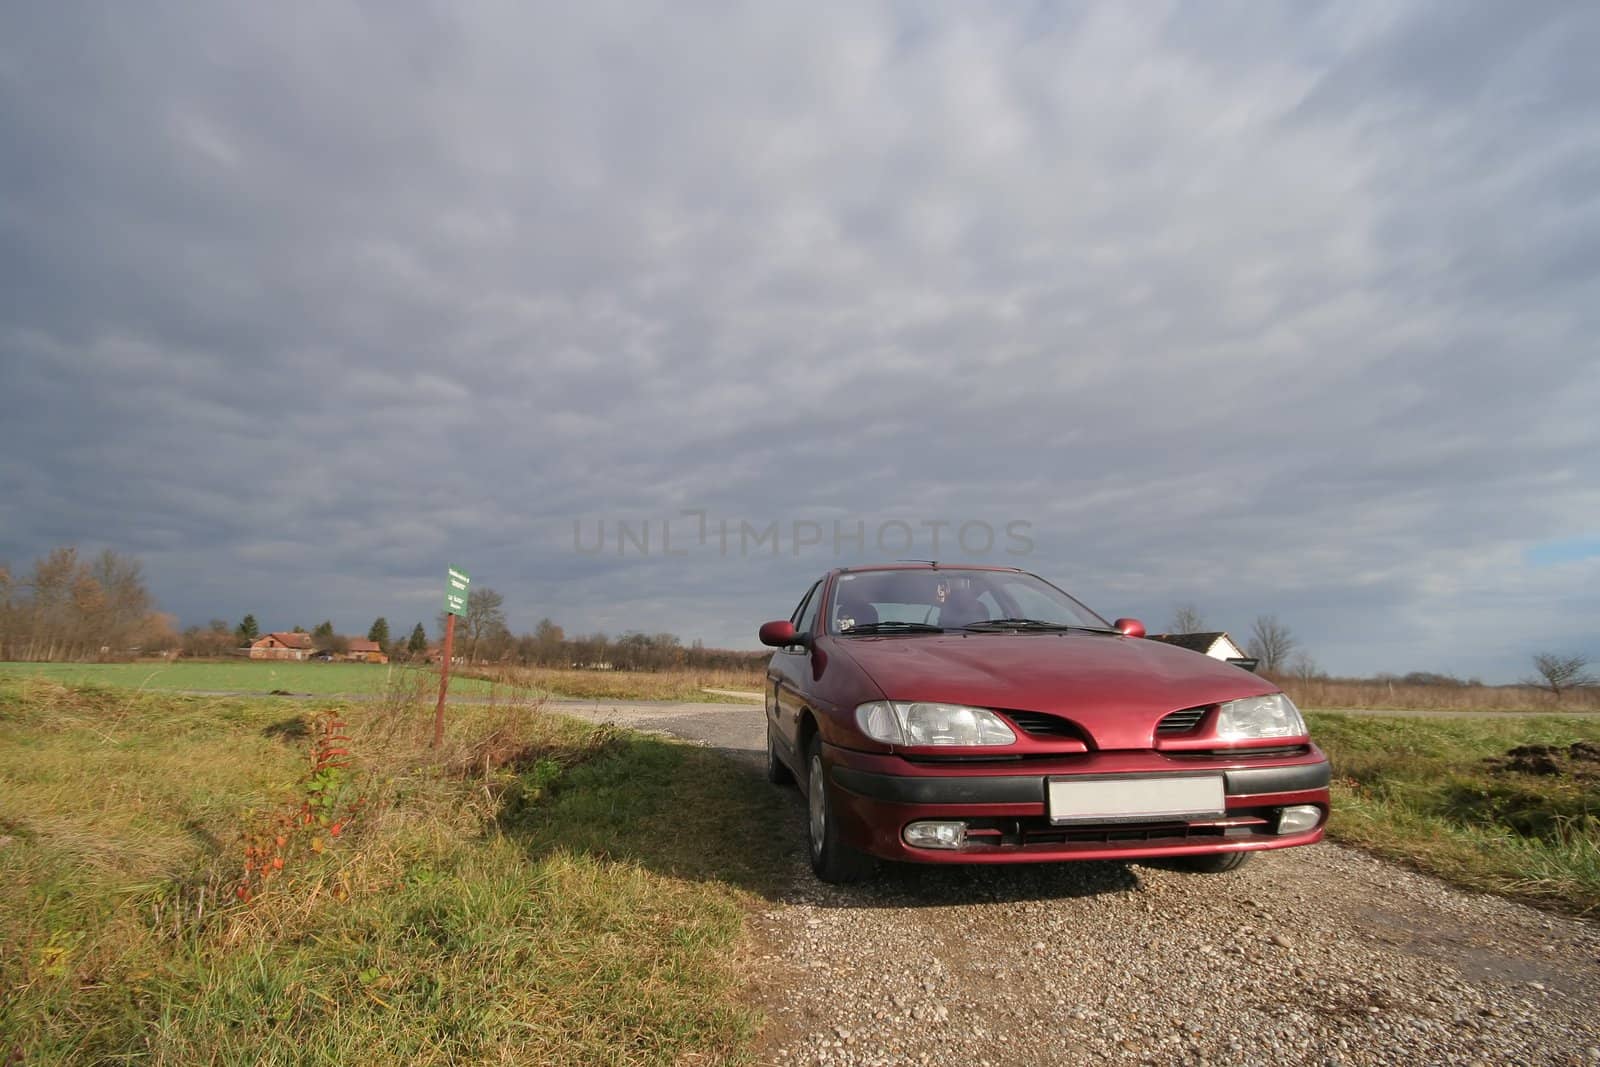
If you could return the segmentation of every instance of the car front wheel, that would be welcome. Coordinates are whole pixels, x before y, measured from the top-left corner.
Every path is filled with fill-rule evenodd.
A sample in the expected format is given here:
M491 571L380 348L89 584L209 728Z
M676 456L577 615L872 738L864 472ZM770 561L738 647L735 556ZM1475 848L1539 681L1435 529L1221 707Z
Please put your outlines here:
M840 838L821 752L820 739L813 738L808 749L807 802L809 849L813 869L818 878L828 883L849 883L858 881L871 871L871 859L844 843Z
M1237 851L1226 853L1217 853L1180 857L1177 863L1180 867L1193 873L1215 874L1231 871L1242 867L1250 858L1251 852Z

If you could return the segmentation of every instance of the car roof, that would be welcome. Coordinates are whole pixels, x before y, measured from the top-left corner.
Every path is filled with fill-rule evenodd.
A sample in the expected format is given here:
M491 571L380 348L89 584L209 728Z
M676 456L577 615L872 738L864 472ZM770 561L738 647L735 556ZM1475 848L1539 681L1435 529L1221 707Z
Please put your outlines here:
M1021 568L986 564L953 563L942 564L937 561L916 561L904 560L891 563L862 565L836 568L828 573L832 575L881 571L908 570L978 570L996 572L1025 573Z

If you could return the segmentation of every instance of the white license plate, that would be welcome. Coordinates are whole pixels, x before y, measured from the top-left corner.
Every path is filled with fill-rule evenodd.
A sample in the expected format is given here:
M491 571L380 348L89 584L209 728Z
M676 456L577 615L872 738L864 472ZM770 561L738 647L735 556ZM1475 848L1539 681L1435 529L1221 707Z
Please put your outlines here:
M1111 778L1053 778L1047 780L1048 810L1052 823L1091 823L1140 821L1222 815L1225 809L1224 781L1222 775L1190 775L1171 777L1150 776Z

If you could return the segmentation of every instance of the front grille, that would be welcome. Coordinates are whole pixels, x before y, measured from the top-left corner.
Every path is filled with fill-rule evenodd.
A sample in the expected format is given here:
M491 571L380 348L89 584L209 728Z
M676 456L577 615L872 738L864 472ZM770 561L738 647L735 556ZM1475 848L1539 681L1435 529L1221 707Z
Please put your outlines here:
M1169 751L1163 750L1162 754L1168 758L1179 759L1231 760L1276 757L1298 756L1307 754L1310 750L1309 746L1303 745L1282 746Z
M1083 741L1087 740L1081 730L1073 722L1046 713L1027 711L1012 711L1004 713L1021 729L1034 737L1066 738Z
M1206 707L1194 707L1173 712L1164 717L1157 726L1156 732L1157 736L1173 736L1188 733L1197 726L1208 710Z
M967 836L969 849L1016 849L1083 846L1176 846L1272 836L1272 812L1268 809L1251 809L1218 818L1141 824L1055 826L1043 817L968 820Z

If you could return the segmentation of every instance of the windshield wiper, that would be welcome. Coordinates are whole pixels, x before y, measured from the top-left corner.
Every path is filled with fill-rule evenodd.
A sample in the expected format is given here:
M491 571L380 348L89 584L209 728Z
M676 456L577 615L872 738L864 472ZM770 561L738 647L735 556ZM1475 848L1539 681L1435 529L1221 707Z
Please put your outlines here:
M1003 618L977 622L966 625L961 629L981 631L1002 630L1022 630L1044 632L1062 632L1077 630L1099 633L1111 633L1116 631L1076 624L1055 623L1042 620L1023 618Z
M857 625L840 632L845 636L869 634L903 632L926 633L944 633L945 627L918 622L883 621L881 622Z

